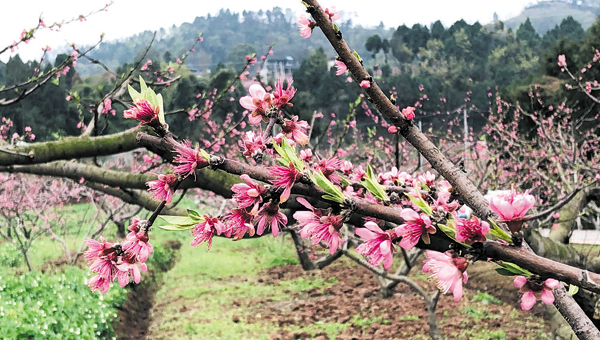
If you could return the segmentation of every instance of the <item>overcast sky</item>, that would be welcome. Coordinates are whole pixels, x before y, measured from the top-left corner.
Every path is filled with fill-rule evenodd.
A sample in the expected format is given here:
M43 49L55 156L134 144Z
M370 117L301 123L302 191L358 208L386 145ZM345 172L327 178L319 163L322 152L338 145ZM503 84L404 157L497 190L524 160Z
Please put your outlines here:
M223 0L219 1L145 0L115 0L106 12L97 13L84 22L76 22L64 26L60 33L47 31L36 34L36 39L27 45L23 45L17 50L23 59L37 58L41 53L42 47L48 45L53 48L74 42L80 45L91 44L97 41L101 33L105 33L105 39L112 40L132 35L147 30L152 30L193 21L196 16L204 16L209 13L216 14L222 8L229 8L234 11L270 9L276 6L293 9L299 13L304 9L299 0ZM429 24L439 19L447 26L462 18L471 23L478 21L486 23L491 21L495 11L502 21L518 14L533 0L505 0L499 1L477 0L324 0L320 2L323 7L337 6L337 10L345 12L342 21L350 18L356 23L366 26L375 26L382 22L388 27L396 27L402 24L411 26L416 23ZM47 24L68 20L104 7L108 0L12 0L8 3L3 3L0 13L0 49L18 39L23 29L35 27L41 14ZM6 61L11 54L6 52L0 56L0 60Z

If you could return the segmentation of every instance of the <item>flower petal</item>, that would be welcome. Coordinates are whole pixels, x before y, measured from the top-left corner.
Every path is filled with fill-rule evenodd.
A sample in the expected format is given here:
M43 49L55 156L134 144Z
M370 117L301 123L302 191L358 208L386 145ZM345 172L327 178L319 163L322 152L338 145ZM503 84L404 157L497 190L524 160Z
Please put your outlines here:
M524 293L521 299L521 308L524 310L530 310L535 304L537 300L533 292L531 291L527 291L529 292Z
M514 286L518 288L522 287L527 282L527 278L523 276L516 276L514 279Z

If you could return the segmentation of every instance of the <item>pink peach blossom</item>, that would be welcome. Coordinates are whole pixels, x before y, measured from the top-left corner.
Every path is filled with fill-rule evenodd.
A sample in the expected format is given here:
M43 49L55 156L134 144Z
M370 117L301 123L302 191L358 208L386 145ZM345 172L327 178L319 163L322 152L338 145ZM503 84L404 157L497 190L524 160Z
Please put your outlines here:
M430 218L424 214L420 214L409 208L405 208L400 212L400 216L404 219L405 223L395 228L397 237L403 237L399 244L401 247L407 250L412 249L418 242L420 238L427 244L431 243L430 242L429 234L433 234L436 232L436 228L432 226Z
M255 230L252 221L254 217L247 209L232 209L231 214L224 217L224 220L227 224L229 229L233 235L233 240L236 241L242 239L246 233L247 234L252 237L255 233Z
M337 170L341 168L342 164L341 159L335 158L329 158L321 159L318 163L314 165L315 171L319 171L333 183L337 185L341 185L341 179L337 173L336 174Z
M527 193L522 194L517 193L514 189L507 193L501 193L494 196L490 199L490 207L494 212L498 214L503 222L507 222L509 229L513 232L519 231L522 223L520 222L525 216L528 210L532 208L535 204L535 197Z
M344 74L346 71L347 73L347 67L345 63L343 61L335 59L336 73L337 76Z
M468 275L466 271L468 264L466 259L462 257L454 257L446 253L442 253L428 250L426 252L427 258L424 262L423 269L422 268L423 273L430 273L429 277L436 278L438 282L437 286L444 294L451 290L455 301L459 301L463 294L463 289L462 284L467 282L468 278Z
M298 25L300 31L300 35L305 38L309 38L311 35L313 30L316 26L316 23L309 19L307 15L305 14L301 14L299 18Z
M131 275L131 280L137 284L139 284L141 280L141 275L140 271L147 272L147 268L146 264L137 259L137 257L129 253L127 253L122 256L122 262L115 266L117 270L116 276L120 286L123 287L127 285L130 281L130 277Z
M408 120L413 120L415 117L415 112L414 114L415 108L413 107L407 107L403 109L402 110L402 115Z
M486 239L485 235L490 232L490 225L485 221L481 221L476 217L474 216L469 220L457 217L456 220L456 232L455 237L457 241L470 245L476 242L484 242Z
M337 7L333 6L330 8L326 8L324 11L329 17L331 21L334 21L340 19L341 17L339 13L335 11Z
M264 204L258 212L254 223L258 225L256 231L257 235L262 235L268 225L271 229L273 237L277 237L281 228L285 227L288 221L286 215L280 212L278 203L269 202Z
M304 149L306 150L301 150L300 153L299 158L306 162L308 162L312 161L313 154L311 149Z
M254 215L258 212L259 205L262 201L262 195L267 191L265 187L256 183L246 174L243 174L239 177L247 183L237 183L233 185L231 189L234 193L233 198L238 204L238 208L243 209L247 208L252 207L250 214Z
M566 59L565 55L563 54L558 56L558 66L562 67L566 67L567 66Z
M266 93L265 89L261 85L257 84L252 84L249 89L249 95L240 98L239 101L240 105L251 112L248 118L249 122L254 125L258 125L266 112L270 108L272 100L273 99L271 95Z
M145 184L150 188L147 190L153 193L152 198L153 198L159 201L164 201L168 204L170 203L173 197L174 192L174 188L177 181L177 177L172 174L168 174L164 175L158 175L158 179L153 181L149 181Z
M261 154L265 151L266 147L261 135L257 135L252 131L247 131L245 135L239 143L242 148L244 147L243 154L246 158L253 158L257 155Z
M127 252L135 256L139 256L139 261L143 263L148 259L149 255L150 255L154 252L152 245L148 242L149 238L147 232L144 228L147 221L143 221L136 217L133 217L131 225L127 228L131 232L126 236L126 240L122 246L123 251Z
M158 123L159 106L153 107L152 105L148 100L144 99L136 99L133 101L134 105L129 109L124 111L124 118L129 119L135 119L141 122L141 124L147 124Z
M273 100L273 105L279 109L282 109L288 106L294 106L290 101L294 96L297 90L292 86L293 82L293 79L288 79L286 88L284 91L283 84L283 79L279 77L275 85L275 88L272 94ZM308 124L306 124L306 128L308 128Z
M301 145L306 145L308 142L308 137L306 133L308 128L310 128L309 124L305 121L298 121L298 116L294 116L291 120L289 119L285 119L283 125L281 126L282 132L288 139L292 139L296 142Z
M277 188L283 188L284 190L280 197L280 202L285 202L289 197L291 193L291 189L295 182L302 177L302 173L297 170L292 162L290 162L288 167L278 166L272 166L268 173L274 177L270 182Z
M552 291L559 286L560 282L557 280L549 278L542 282L541 280L528 278L521 276L515 276L514 283L515 287L519 288L519 294L521 294L521 308L524 310L530 310L540 298L544 304L551 305L555 299Z
M343 220L341 216L327 214L327 211L323 209L315 208L303 198L299 197L295 200L312 211L296 211L293 216L298 222L298 226L302 227L300 234L302 238L311 238L313 246L322 242L328 245L330 254L334 254L337 250L341 242L341 235L339 231L343 225Z
M207 215L203 215L205 221L197 224L194 227L192 234L194 237L193 241L191 242L191 246L196 246L205 242L207 243L207 248L210 249L212 245L212 240L214 235L221 234L226 228L224 224L218 218L214 218Z
M368 258L369 262L372 266L377 266L383 262L385 271L387 270L393 265L393 252L396 246L391 242L397 237L394 230L389 230L383 231L375 222L369 221L364 224L364 228L356 228L355 233L366 241L356 247L356 252Z
M192 148L190 140L187 140L177 145L175 151L176 155L172 161L179 164L173 168L173 172L183 177L184 178L188 176L193 174L196 180L196 170L201 169L209 165L209 161L202 156L199 146Z

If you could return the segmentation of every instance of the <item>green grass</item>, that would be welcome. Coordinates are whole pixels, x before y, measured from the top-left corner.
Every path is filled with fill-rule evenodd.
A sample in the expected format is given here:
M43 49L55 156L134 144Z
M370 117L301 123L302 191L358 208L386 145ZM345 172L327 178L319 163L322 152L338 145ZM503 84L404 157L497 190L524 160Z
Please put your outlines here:
M364 317L361 315L356 315L352 318L351 323L354 325L363 327L365 329L369 327L373 324L375 323L384 324L389 324L390 322L389 320L385 319L381 316L368 318L369 317Z
M279 326L270 320L264 320L261 310L260 300L286 304L290 297L289 292L301 292L313 289L322 289L337 282L336 278L328 278L317 275L313 278L300 278L292 280L282 280L276 286L259 283L257 273L263 269L283 264L296 264L297 260L292 241L288 237L280 238L265 237L234 242L230 240L219 238L214 238L212 250L207 251L206 246L192 247L188 243L192 240L188 237L181 250L181 259L174 268L164 276L164 285L157 294L156 301L164 301L166 305L161 311L162 315L156 336L172 339L268 339L268 330L276 330ZM285 327L291 331L302 331L313 335L325 333L332 337L346 329L351 324L327 323L318 322L306 327L291 325Z
M485 304L493 303L494 304L498 305L502 305L502 301L495 298L491 295L485 292L477 291L477 292L471 299L471 301L479 301Z
M489 316L486 312L477 308L472 306L468 306L460 310L460 313L466 314L468 316L475 319L482 319Z
M399 320L402 321L418 321L420 319L418 315L407 314L399 317Z

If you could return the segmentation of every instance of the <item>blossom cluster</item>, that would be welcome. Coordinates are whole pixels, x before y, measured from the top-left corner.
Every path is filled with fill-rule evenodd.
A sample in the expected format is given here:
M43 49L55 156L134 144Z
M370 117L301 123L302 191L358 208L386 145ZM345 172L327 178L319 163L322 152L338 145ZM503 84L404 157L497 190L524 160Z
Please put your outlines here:
M260 126L262 121L268 123L266 130L240 132L240 145L244 156L262 165L264 154L272 156L273 163L266 171L255 177L272 185L264 185L254 181L248 174L240 175L243 182L234 184L231 189L236 207L219 217L189 213L193 223L185 225L192 230L192 247L205 243L211 248L213 238L218 235L237 240L247 236L262 235L269 230L273 236L278 236L288 223L288 218L281 210L281 205L289 201L294 187L299 183L307 184L326 193L321 197L333 202L328 209L319 208L316 203L297 196L296 201L306 209L293 213L300 236L311 241L313 245L323 244L333 256L350 237L351 227L344 227L357 203L386 205L396 209L400 223L394 226L372 217L365 218L361 226L355 226L353 231L362 242L356 248L357 253L367 258L371 266L383 266L384 270L391 269L398 247L407 250L432 243L430 238L443 234L458 244L459 250L453 249L443 253L428 250L422 271L437 281L437 287L445 293L452 292L455 301L462 297L462 286L468 279L469 250L486 241L490 232L494 231L495 237L504 237L498 226L465 214L451 184L428 171L421 174L409 174L394 167L389 171L375 174L369 165L366 170L336 156L322 157L311 149L295 150L309 144L308 123L284 112L289 107L296 91L290 78L285 87L283 79L278 79L272 90L256 83L249 87L248 94L238 99L251 125ZM92 290L107 291L111 281L117 279L122 286L131 281L140 282L140 271L146 271L145 262L152 251L145 223L135 219L130 228L131 232L123 244L89 240L86 257L95 276L88 282ZM175 152L173 174L158 174L158 179L147 183L153 198L168 204L173 200L174 192L182 180L193 175L195 180L197 170L209 165L211 157L189 141L171 143ZM531 194L512 191L491 197L490 208L500 216L498 222L505 223L513 234L518 234L529 210L535 205L535 199ZM132 107L124 112L124 117L138 120L143 124L166 129L162 109L162 100L149 100L136 95ZM531 309L539 294L544 303L550 302L551 290L557 286L556 280L548 279L542 284L534 279L518 276L515 281L523 297L522 309ZM301 35L309 36L316 24L305 17L300 19ZM415 117L415 107L407 107L401 110L402 117L410 123ZM335 62L338 76L348 71L345 62L338 58ZM359 86L369 89L373 83L370 77L359 82ZM333 11L325 10L332 22L340 17ZM279 124L280 132L274 136L273 127ZM388 131L396 134L397 128L390 125ZM247 56L247 61L256 62L254 56ZM103 107L110 110L110 101Z
M97 274L88 280L88 284L92 291L100 290L104 294L109 290L111 282L116 279L121 287L125 286L131 281L138 283L141 281L141 272L147 272L146 261L153 252L153 248L149 241L147 226L147 221L143 221L138 218L133 218L132 222L128 229L131 232L126 236L126 240L122 244L107 242L102 236L99 241L92 239L87 239L86 244L89 249L84 254L85 258L90 266L90 270Z

